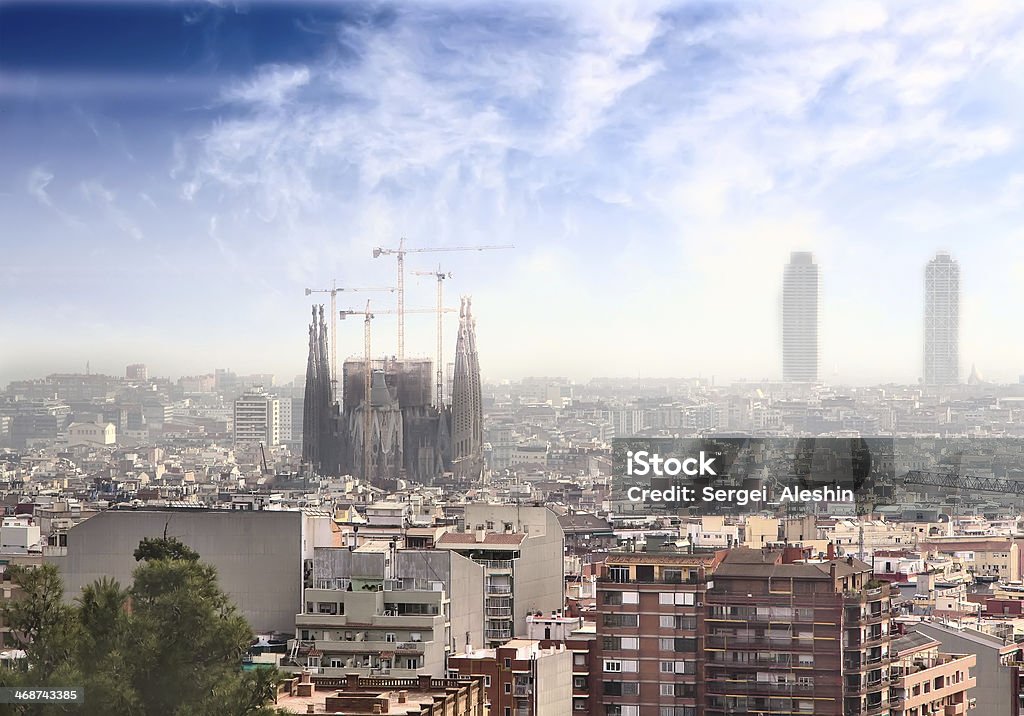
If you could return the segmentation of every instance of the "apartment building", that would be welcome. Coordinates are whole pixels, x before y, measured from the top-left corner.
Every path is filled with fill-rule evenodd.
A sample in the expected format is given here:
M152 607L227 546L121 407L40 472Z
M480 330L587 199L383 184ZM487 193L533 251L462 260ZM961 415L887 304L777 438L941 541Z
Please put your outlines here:
M246 392L234 402L233 428L235 444L262 443L268 447L280 444L280 404L277 398L267 394L261 386Z
M812 560L809 550L795 547L777 551L742 548L730 551L715 571L713 585L706 592L707 626L704 642L705 715L769 712L821 716L875 715L888 713L891 608L888 584L871 582L871 566L853 558Z
M562 644L544 647L537 640L513 639L495 649L470 649L449 659L449 678L483 676L488 695L489 713L495 716L570 716L573 708L572 672L573 668L573 653Z
M592 698L593 675L598 673L595 664L596 624L591 621L586 621L581 617L570 617L557 614L546 615L538 613L527 618L528 637L539 641L542 647L562 645L572 653L572 709L574 713L591 713L591 708L597 708L597 704Z
M564 600L564 534L556 514L546 507L494 504L470 504L465 507L462 529L445 533L437 541L437 548L455 551L484 567L486 600L486 620L483 645L493 649L514 637L526 637L526 617L536 612L551 613L562 609Z
M892 716L930 716L937 713L946 716L961 716L974 708L975 704L970 690L975 687L976 681L969 671L976 666L976 657L972 654L948 654L940 653L941 642L920 632L911 632L892 641L891 648L893 659L891 670L890 706Z
M594 667L601 670L593 675L592 700L603 705L603 710L590 710L608 716L696 716L704 699L701 647L703 638L705 594L711 578L725 553L687 554L650 552L610 554L602 567L597 583L597 639L595 643Z
M388 675L398 678L427 673L439 678L445 675L448 656L466 645L483 641L483 567L451 551L397 549L392 541L370 541L356 548L316 548L310 584L304 591L304 610L295 616L295 638L290 645L289 662L291 666L315 669L324 675L358 674L363 676Z

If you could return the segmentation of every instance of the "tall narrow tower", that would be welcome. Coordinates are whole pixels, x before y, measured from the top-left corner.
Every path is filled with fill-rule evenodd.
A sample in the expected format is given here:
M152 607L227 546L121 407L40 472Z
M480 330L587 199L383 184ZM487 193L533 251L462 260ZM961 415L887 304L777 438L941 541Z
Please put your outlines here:
M938 252L925 268L925 321L924 374L925 382L930 385L943 385L954 384L959 381L959 318L960 272L958 263L946 252Z
M335 428L337 407L334 399L327 342L327 329L322 306L313 306L312 321L309 326L309 347L303 408L303 436L302 451L303 461L310 465L316 473L323 475L335 475L338 470L338 448Z
M456 479L477 480L482 476L483 466L482 392L478 357L475 336L475 321L471 312L471 298L465 297L461 300L459 328L456 345L451 407L452 415L452 444L453 472Z
M783 283L782 320L783 360L783 379L788 382L814 382L818 381L819 274L811 252L792 252L790 261L785 268Z

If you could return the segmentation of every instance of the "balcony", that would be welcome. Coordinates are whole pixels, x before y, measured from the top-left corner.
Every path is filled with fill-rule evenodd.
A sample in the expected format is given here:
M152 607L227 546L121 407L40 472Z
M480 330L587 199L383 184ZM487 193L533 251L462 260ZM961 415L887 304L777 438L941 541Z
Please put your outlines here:
M344 640L323 640L317 639L315 643L316 649L324 653L335 654L376 654L393 652L412 655L424 653L424 642L395 642L378 640L366 641Z
M485 638L488 640L508 640L512 638L512 631L503 629L485 629Z
M499 560L475 559L473 561L491 571L496 571L511 572L513 568L513 560Z
M513 615L512 608L510 607L486 607L486 617L489 619L511 619Z
M487 584L486 587L487 594L502 595L509 595L512 593L512 589L511 585Z

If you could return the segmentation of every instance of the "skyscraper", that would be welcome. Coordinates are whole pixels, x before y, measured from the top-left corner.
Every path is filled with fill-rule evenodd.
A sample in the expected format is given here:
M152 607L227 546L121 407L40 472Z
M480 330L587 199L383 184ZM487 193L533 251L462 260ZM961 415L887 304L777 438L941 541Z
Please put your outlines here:
M938 252L925 268L925 319L924 378L928 385L945 385L958 383L959 377L959 311L960 273L958 264L947 252Z
M783 355L783 380L795 382L815 382L818 378L818 313L819 273L811 252L792 252L790 261L785 270L783 284L782 321Z

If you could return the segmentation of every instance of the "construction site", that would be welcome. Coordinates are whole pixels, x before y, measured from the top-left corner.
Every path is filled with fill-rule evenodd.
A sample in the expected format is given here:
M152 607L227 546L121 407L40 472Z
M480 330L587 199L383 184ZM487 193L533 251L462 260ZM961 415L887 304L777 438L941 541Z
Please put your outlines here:
M480 371L471 298L461 297L458 309L445 306L443 286L453 274L442 271L413 271L413 275L430 276L436 280L436 305L430 309L405 307L405 256L410 253L509 249L513 246L479 246L407 248L403 238L397 248L374 248L372 257L395 256L397 265L396 284L388 287L338 287L334 281L329 289L306 289L306 295L321 293L330 294L329 319L323 305L314 305L309 340L303 419L303 468L306 474L327 476L354 475L381 489L393 489L399 479L429 485L442 478L469 484L482 477L484 462ZM436 318L435 358L405 357L405 316L409 314L434 314ZM346 319L363 320L363 355L350 357L338 368L337 322ZM397 324L397 355L377 356L373 350L374 320L379 316L395 316ZM396 308L379 308L369 299L361 309L338 309L338 294L359 292L386 292L396 296ZM451 395L446 397L444 315L457 312L459 319L452 363Z

